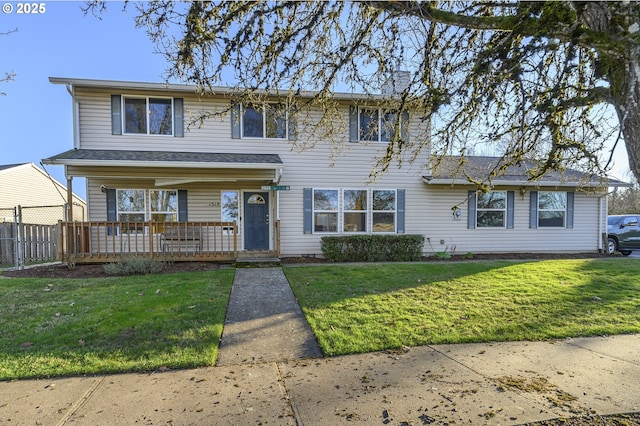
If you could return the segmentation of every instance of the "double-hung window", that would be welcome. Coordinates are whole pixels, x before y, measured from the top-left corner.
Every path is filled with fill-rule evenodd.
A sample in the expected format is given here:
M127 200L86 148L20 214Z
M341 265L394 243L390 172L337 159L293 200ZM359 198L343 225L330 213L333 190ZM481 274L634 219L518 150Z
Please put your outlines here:
M176 222L178 219L178 192L174 190L150 190L148 191L136 189L116 189L117 217L117 221L123 224L120 229L123 234L141 234L145 233L145 221L151 221L160 224L167 222Z
M476 211L477 215L476 222L478 228L485 227L494 227L505 228L505 222L507 203L507 191L490 191L490 192L478 194Z
M396 131L400 129L400 135L403 139L407 137L407 129L409 120L409 116L407 112L401 114L381 108L372 108L351 106L350 111L350 142L364 141L369 142L388 142L393 140Z
M338 190L328 189L313 189L313 210L314 232L338 233L338 209L339 205L338 194Z
M346 232L365 233L367 230L367 203L368 199L366 190L361 190L345 189L343 192L343 231Z
M567 192L550 192L540 191L538 194L538 227L564 227L566 223L567 201Z
M372 190L372 232L395 232L396 228L397 195L395 190Z
M128 97L123 97L124 113L124 132L128 134L172 135L173 135L173 98L135 97Z
M375 109L359 108L358 123L359 140L363 141L384 142L392 141L396 124L396 114L377 108Z
M178 214L177 191L173 190L149 190L150 217L153 222L176 222L178 218Z
M121 233L136 234L144 233L144 226L146 211L146 199L144 190L125 189L116 191L117 211L118 221L125 224L121 228Z
M304 230L306 234L316 233L357 234L372 233L405 233L405 189L319 189L305 188L303 192L303 214Z
M286 139L288 132L287 112L284 104L266 104L259 106L244 106L242 109L242 136L247 137L276 139Z

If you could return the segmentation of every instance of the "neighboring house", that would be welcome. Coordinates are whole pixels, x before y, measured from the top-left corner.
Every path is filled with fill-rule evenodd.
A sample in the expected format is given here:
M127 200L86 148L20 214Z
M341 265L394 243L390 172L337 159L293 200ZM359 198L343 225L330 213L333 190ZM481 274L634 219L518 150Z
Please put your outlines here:
M336 156L332 142L312 139L273 103L263 110L232 104L233 92L222 87L213 95L198 98L191 86L64 78L50 78L51 83L66 85L73 97L74 125L73 149L43 160L44 164L63 165L68 178L87 177L88 219L105 226L85 249L93 251L110 238L119 238L120 247L152 244L143 250L153 251L155 233L167 239L168 223L199 223L197 245L185 250L203 251L210 242L233 234L232 221L237 226L234 236L237 251L272 251L281 256L321 255L321 237L328 235L382 234L420 234L426 237L424 252L452 250L459 252L594 252L603 248L602 233L606 232L607 188L612 182L586 179L577 173L556 174L534 183L526 181L524 169L496 180L492 193L477 193L447 161L435 170L424 169L430 154L424 151L416 161L391 168L372 183L368 181L375 159L383 155L389 137L374 120L374 133L359 137L374 116L383 118L372 105L351 94L336 94L343 113L342 122L335 125L344 131L336 138L344 142ZM190 115L204 109L231 112L187 129ZM492 158L470 157L465 167L489 172ZM418 135L419 120L410 119L408 138ZM292 149L292 144L310 147L303 150ZM213 229L208 222L225 224ZM203 229L214 234L204 237Z
M54 224L61 220L67 220L65 213L65 206L68 197L67 188L33 163L21 163L23 164L0 165L0 222L14 220L12 210L18 206L23 207L23 222L42 224ZM74 194L72 201L75 205L74 219L82 221L86 219L86 204L83 199Z

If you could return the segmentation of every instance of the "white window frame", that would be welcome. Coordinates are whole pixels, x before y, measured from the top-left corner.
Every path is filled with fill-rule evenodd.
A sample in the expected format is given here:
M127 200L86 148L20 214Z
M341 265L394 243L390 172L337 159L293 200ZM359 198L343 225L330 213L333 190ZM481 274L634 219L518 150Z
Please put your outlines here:
M120 234L129 234L144 235L148 234L148 229L144 225L153 220L153 214L175 214L176 221L178 220L179 210L179 191L174 189L165 189L161 190L155 189L127 188L118 188L116 191L116 221L121 223L121 214L142 214L144 218L141 226L136 227L136 232L129 232L128 227L124 229L120 227ZM155 191L156 192L162 191L171 192L175 192L176 196L176 212L166 211L167 212L151 210L150 193ZM144 211L131 211L121 210L119 200L120 198L118 194L121 191L142 191L143 195L144 207ZM154 222L155 223L165 223L167 222Z
M354 235L369 234L369 215L371 207L370 195L370 191L366 189L350 188L343 188L341 192L342 206L342 211L341 215L342 223L342 233L347 234L356 234ZM366 204L365 208L362 210L346 210L345 193L347 191L355 191L364 192L366 196L365 200ZM345 230L346 223L345 216L347 214L364 214L365 218L364 225L364 230L360 231L349 231Z
M537 222L538 228L566 228L567 224L568 195L566 191L538 191L537 210ZM564 209L543 209L540 207L540 203L543 197L541 195L545 193L564 194ZM541 224L540 219L540 212L562 212L563 216L562 225L545 225Z
M154 214L158 214L167 215L173 215L175 220L167 221L166 220L163 222L178 222L178 216L179 204L178 199L179 195L177 190L153 189L147 191L149 210L149 214L148 219L153 220ZM175 210L158 211L154 210L151 201L151 192L171 192L175 193Z
M341 208L340 199L341 191L336 188L313 188L312 193L312 219L313 233L324 234L340 234L341 224ZM316 209L315 197L316 191L335 191L337 199L336 198L337 205L335 210L328 210ZM336 231L330 231L326 230L324 231L320 231L316 230L317 223L316 220L316 213L332 214L336 214Z
M485 195L481 193L477 195L476 200L476 229L505 229L507 225L507 213L508 195L506 190L502 191L490 191L486 194L499 193L504 194L504 206L502 209L496 208L480 208L480 197ZM480 225L478 220L481 212L502 212L503 218L502 222L503 222L502 226L488 226Z
M276 102L265 102L260 107L251 105L241 105L240 114L240 126L241 138L256 139L281 140L287 140L289 136L289 108L284 104ZM281 137L267 137L267 111L269 107L276 107L278 106L284 107L284 115L283 119L284 127L284 135ZM262 113L262 136L245 136L245 128L244 124L246 110L250 108L255 111L258 111Z
M383 132L383 129L387 128L385 117L389 114L393 116L396 121L398 120L400 116L397 112L386 110L383 108L377 107L357 106L357 121L358 141L364 142L389 143L393 138L393 131L396 130L392 127ZM363 136L369 133L363 130L363 123L361 119L366 110L377 113L377 120L375 132L377 136L375 139L371 138L366 138ZM383 133L387 135L387 138L383 137ZM402 122L400 121L399 125L401 126Z
M174 99L173 97L153 96L129 95L122 95L121 100L122 104L121 108L122 114L122 133L128 135L150 136L167 137L173 137L175 132L175 114ZM151 119L150 100L154 99L170 100L171 126L170 134L156 133L151 133ZM146 119L146 133L130 132L127 131L127 119L126 100L130 99L145 99Z
M225 220L225 200L224 193L236 193L236 216L235 220L231 220L236 224L236 230L239 231L239 217L241 197L241 192L238 190L220 190L220 208L221 213L220 217L222 222L226 222L230 220ZM224 225L223 230L224 235L233 235L233 228Z
M128 226L120 226L120 234L146 234L146 230L144 226L147 216L147 201L146 190L138 188L122 188L120 189L116 189L116 213L117 215L116 220L120 223L138 223L137 221L131 222L124 222L122 219L122 215L142 215L143 221L140 225L136 225L135 232L131 232ZM143 210L122 210L120 202L120 193L124 191L129 191L142 192L143 198Z
M371 232L374 234L380 234L384 233L389 234L397 234L397 209L398 211L397 189L371 189ZM375 196L375 192L394 192L394 206L393 210L374 210ZM376 213L382 214L386 214L393 213L394 220L393 221L393 231L376 231L375 226L376 226L375 217Z

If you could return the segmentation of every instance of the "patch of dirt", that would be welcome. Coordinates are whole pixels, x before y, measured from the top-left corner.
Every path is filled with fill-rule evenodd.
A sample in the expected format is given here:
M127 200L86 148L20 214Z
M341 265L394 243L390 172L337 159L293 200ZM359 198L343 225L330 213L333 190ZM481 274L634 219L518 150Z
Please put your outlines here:
M69 268L63 264L56 264L54 265L38 266L28 267L22 270L7 270L0 273L0 275L7 277L28 278L93 278L114 276L106 273L104 269L104 264L81 264L77 265L73 268ZM166 263L160 273L167 273L190 272L214 270L220 269L220 263L204 262L173 262L171 263Z
M79 264L71 269L61 263L56 265L36 266L28 267L22 270L7 270L0 272L1 276L10 277L33 278L90 278L111 276L104 272L104 264ZM510 253L498 254L485 253L469 255L455 255L448 259L439 258L432 256L424 256L422 262L448 262L482 260L532 260L555 259L579 259L611 257L605 254L593 253ZM222 264L211 262L171 262L166 264L164 268L160 273L172 273L217 270ZM283 257L280 262L285 265L292 264L320 264L329 263L325 258L310 256L302 256L300 257Z
M485 260L534 260L557 259L584 259L597 258L616 257L607 254L591 252L585 253L494 253L468 254L456 254L448 258L434 256L423 256L422 262L451 262L462 261ZM298 264L305 263L309 264L324 263L330 263L324 258L309 256L302 256L300 257L286 257L281 259L281 264Z

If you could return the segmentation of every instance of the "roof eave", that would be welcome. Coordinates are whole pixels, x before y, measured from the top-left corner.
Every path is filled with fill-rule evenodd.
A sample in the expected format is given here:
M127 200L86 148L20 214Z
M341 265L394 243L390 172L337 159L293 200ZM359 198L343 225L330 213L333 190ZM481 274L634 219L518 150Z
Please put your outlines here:
M559 181L532 181L496 180L492 180L492 186L547 187L580 187L603 188L615 186L626 187L632 186L633 185L618 181L605 183L603 182L581 182L577 181L573 182ZM467 186L471 186L474 184L464 179L442 178L432 178L428 176L423 177L423 182L430 185L443 185L452 186L456 185Z
M104 89L121 90L132 90L166 92L177 92L196 93L197 87L193 85L169 83L159 83L124 81L71 78L57 77L49 77L49 83L56 84L70 85L74 87L100 88ZM336 99L345 101L383 99L388 98L384 96L370 95L359 93L334 92L332 94ZM238 89L224 86L212 87L212 94L224 96L233 96L241 93ZM296 92L296 97L301 98L311 98L317 95L319 92L307 91ZM278 91L270 92L262 90L255 90L254 93L275 97L279 95ZM280 94L287 94L288 90L281 90Z
M209 162L179 162L157 161L134 161L112 160L89 160L67 159L44 159L42 163L50 165L76 166L89 167L142 167L147 168L151 167L158 168L184 168L213 169L262 169L266 170L283 169L285 164L279 163L249 163Z

